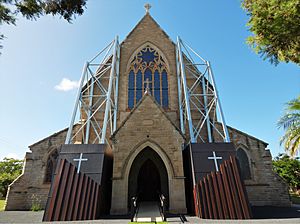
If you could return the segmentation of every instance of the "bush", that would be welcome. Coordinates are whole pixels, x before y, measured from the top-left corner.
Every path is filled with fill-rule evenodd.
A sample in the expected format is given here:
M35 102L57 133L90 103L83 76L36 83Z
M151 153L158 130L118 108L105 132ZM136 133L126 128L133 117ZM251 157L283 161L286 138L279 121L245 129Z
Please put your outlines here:
M11 158L4 158L3 161L0 161L0 195L2 195L2 197L6 197L8 186L22 173L23 161L24 160L19 160Z
M296 192L300 190L300 162L298 157L294 159L290 157L286 154L279 154L273 161L273 170L281 177L286 181L290 188L293 192Z

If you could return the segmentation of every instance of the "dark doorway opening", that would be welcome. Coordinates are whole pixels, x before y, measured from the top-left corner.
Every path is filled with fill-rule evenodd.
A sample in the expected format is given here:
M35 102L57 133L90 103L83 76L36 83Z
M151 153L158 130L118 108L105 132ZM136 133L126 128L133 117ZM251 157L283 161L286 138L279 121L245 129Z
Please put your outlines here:
M159 192L160 194L161 190L160 176L156 166L155 165L150 159L149 159L144 162L144 163L140 169L138 177L138 197L139 195L141 201L157 201L159 197Z
M128 208L130 208L130 204L132 197L138 196L138 201L159 201L159 195L163 194L166 199L166 204L168 208L169 191L168 178L167 170L163 161L157 153L150 147L145 147L136 157L133 162L129 173L128 184Z

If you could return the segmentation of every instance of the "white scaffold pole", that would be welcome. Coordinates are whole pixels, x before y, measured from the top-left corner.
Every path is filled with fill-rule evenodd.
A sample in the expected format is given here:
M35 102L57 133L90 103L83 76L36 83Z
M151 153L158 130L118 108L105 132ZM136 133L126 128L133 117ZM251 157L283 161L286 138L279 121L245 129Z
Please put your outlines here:
M182 99L181 85L180 70L180 65L178 51L178 46L176 46L176 60L177 74L178 96L178 100L180 115L180 125L182 133L185 134L184 120L183 116Z
M116 63L117 51L118 37L117 35L114 41L114 51L112 61L111 69L110 73L109 84L106 99L106 105L104 117L103 122L102 134L101 135L100 143L103 144L105 143L106 133L108 121L109 113L110 115L111 105L111 95L113 83L115 71Z
M219 110L220 114L220 117L223 129L224 135L224 142L230 142L230 139L227 127L225 120L225 119L221 105L220 100L217 89L215 82L213 73L211 67L210 63L211 62L207 61L208 70L210 77L211 75L211 80L214 90L215 97L217 100L217 106Z
M206 81L204 75L202 75L202 81L201 79L202 85L203 94L204 100L204 104L205 116L207 116L206 122L207 126L208 139L209 143L212 143L213 139L212 140L212 135L210 123L210 118L208 114L209 113L207 109L208 107L207 99L207 95L205 81Z
M71 137L74 123L76 115L77 112L80 99L82 88L88 65L88 62L86 62L83 68L82 75L80 80L77 94L74 108L70 124L67 134L65 142L65 144L70 144L71 142Z
M191 115L190 106L189 100L190 100L189 94L186 81L186 77L185 70L182 53L181 46L181 41L178 35L177 40L177 44L179 59L180 63L181 75L184 92L185 104L186 115L187 117L189 127L189 131L191 143L196 143L196 140L194 135L192 119Z
M87 120L86 133L85 140L85 144L88 144L89 142L90 128L91 118L93 102L94 88L94 77L92 77L90 81L91 81L91 86L89 92L89 107Z
M120 55L120 47L117 38L117 53L116 68L116 72L115 89L115 93L114 97L115 97L114 101L115 105L114 112L113 131L114 132L116 130L117 124L118 105L118 96L119 80L119 71Z

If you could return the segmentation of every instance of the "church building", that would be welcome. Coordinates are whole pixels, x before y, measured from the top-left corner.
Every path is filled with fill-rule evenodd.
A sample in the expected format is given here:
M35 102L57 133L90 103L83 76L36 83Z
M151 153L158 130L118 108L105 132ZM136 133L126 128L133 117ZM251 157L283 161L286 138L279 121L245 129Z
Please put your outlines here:
M60 172L55 170L59 159L65 159L76 167L77 173L83 173L102 186L101 196L105 214L122 215L130 213L132 200L137 197L141 201L158 201L160 195L164 195L167 212L178 214L194 213L193 187L212 172L220 173L221 165L231 155L236 156L239 166L240 174L250 206L291 206L287 185L272 170L272 158L266 142L227 125L221 106L219 95L210 63L204 59L181 39L172 40L152 17L147 6L144 16L121 43L117 37L93 59L85 64L70 126L29 146L30 152L26 153L23 173L10 185L5 210L30 210L34 205L44 209L52 189L51 182Z

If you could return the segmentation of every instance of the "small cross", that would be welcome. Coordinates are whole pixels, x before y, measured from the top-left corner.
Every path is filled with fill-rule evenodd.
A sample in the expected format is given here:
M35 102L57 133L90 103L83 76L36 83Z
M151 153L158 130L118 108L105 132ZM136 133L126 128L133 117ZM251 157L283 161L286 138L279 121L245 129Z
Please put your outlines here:
M147 2L144 6L146 10L146 13L149 13L149 11L151 7L152 6L148 3Z
M80 171L82 161L86 161L89 159L85 158L82 158L83 154L84 153L80 153L80 157L77 159L73 159L73 161L78 161L77 175Z
M208 157L209 160L214 160L215 167L217 172L219 171L218 164L217 160L221 160L223 158L221 157L217 157L215 151L213 151L213 156L212 157Z
M146 81L143 82L146 84L145 93L146 95L146 93L151 94L150 91L149 85L151 82L150 83L149 78L147 78Z

